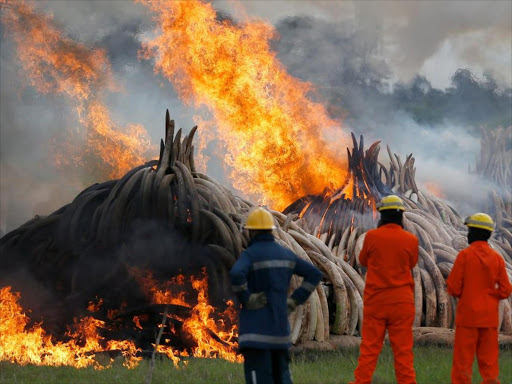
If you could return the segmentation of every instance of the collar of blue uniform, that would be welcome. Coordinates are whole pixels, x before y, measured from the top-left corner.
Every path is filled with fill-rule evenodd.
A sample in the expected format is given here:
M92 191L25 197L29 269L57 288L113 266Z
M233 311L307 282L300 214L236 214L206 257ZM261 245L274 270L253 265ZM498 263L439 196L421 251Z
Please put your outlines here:
M251 244L256 242L267 241L274 241L274 236L271 234L265 233L261 233L263 234L258 234L255 236L253 238L250 243Z

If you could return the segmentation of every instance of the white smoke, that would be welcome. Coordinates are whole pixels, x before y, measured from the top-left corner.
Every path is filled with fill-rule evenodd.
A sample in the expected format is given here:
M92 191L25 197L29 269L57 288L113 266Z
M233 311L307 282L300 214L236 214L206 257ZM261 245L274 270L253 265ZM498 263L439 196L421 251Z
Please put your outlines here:
M446 123L433 126L420 125L404 112L398 111L390 122L380 127L378 131L366 135L365 139L368 144L381 139L381 163L389 164L389 157L386 150L386 145L389 145L391 152L398 154L403 162L408 154L412 153L415 159L416 175L416 181L419 188L422 192L428 191L430 182L438 185L444 198L463 215L467 215L480 208L482 198L486 197L491 188L496 186L490 184L482 177L469 171L469 167L474 170L480 148L480 137L469 133L465 127Z

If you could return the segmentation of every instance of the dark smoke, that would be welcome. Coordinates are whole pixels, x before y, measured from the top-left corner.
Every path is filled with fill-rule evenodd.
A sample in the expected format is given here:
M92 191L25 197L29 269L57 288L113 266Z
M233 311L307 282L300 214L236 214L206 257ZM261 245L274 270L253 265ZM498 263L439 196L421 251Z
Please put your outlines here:
M132 222L120 241L114 244L100 244L96 242L86 246L79 246L61 235L60 221L55 225L41 231L29 242L10 247L4 243L0 243L2 254L0 261L0 287L11 286L13 291L21 293L21 303L23 307L31 309L30 317L32 321L44 321L44 328L51 333L63 333L73 319L91 315L86 309L89 302L101 297L104 303L99 312L93 314L97 318L108 321L108 310L128 311L145 307L152 302L137 279L151 272L158 287L162 287L172 278L180 274L201 278L204 266L209 278L209 302L213 305L222 306L228 298L232 298L232 293L226 290L226 286L215 285L222 279L227 278L227 270L223 267L212 263L213 258L208 247L192 243L178 231L170 228L166 224L153 220L137 220ZM35 244L48 247L43 259L37 254ZM190 286L184 285L191 298L197 296ZM190 305L197 304L191 300Z
M500 126L508 126L512 124L512 88L499 86L491 74L485 74L482 80L477 79L470 69L460 69L453 74L450 87L445 90L435 89L425 77L417 75L408 83L400 83L390 86L392 70L380 55L379 41L368 41L362 32L347 24L330 22L306 16L285 18L276 25L280 37L274 45L280 59L292 75L315 84L319 92L328 102L331 112L335 117L344 116L346 123L363 131L369 126L392 121L395 115L402 112L408 115L417 123L426 127L442 124L454 124L463 126L470 132L474 133L483 125L491 129Z

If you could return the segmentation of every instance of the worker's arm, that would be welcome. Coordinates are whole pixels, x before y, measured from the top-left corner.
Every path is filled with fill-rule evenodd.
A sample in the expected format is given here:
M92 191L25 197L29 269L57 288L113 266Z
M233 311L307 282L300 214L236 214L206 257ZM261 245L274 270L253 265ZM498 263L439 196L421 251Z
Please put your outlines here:
M369 233L367 233L365 238L364 241L362 249L359 255L359 264L365 267L369 266L368 265L368 260L369 254L368 250L370 241L369 238Z
M446 281L448 294L455 297L459 298L462 294L464 283L464 264L465 260L463 252L459 252L452 269L451 272Z
M234 265L229 273L233 291L237 296L240 302L245 305L249 299L250 293L248 289L247 277L251 264L249 256L245 251L242 254Z
M497 283L498 287L496 291L496 296L501 300L508 298L512 292L512 286L509 280L508 276L506 272L504 261L500 256L499 258L499 266L498 270Z
M321 271L312 264L297 257L294 270L294 273L298 275L303 277L303 281L301 285L292 293L291 298L298 304L304 303L319 283L322 277Z
M415 237L415 242L412 251L410 255L410 269L412 270L416 265L418 261L419 244L418 239L419 238Z

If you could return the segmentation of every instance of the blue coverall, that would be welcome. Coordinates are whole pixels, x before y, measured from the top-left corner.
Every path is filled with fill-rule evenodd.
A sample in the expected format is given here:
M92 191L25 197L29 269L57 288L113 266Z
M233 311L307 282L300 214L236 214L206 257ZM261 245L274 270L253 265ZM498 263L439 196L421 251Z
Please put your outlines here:
M246 382L252 384L292 383L288 363L288 350L291 345L290 330L287 309L287 302L289 286L292 275L296 274L304 278L302 283L290 296L299 304L303 304L319 283L323 273L312 264L299 258L291 251L275 242L272 234L264 233L255 236L230 271L230 276L233 289L242 305L240 313L238 345L244 357L244 367ZM245 307L251 293L265 292L267 299L267 305L261 309L250 310Z

